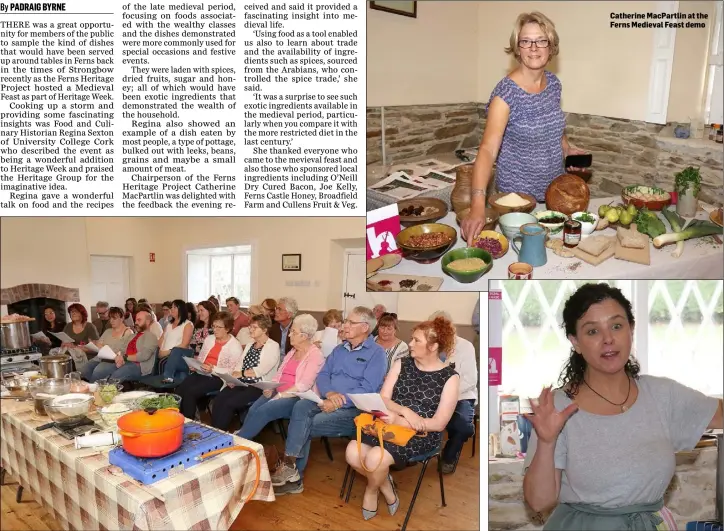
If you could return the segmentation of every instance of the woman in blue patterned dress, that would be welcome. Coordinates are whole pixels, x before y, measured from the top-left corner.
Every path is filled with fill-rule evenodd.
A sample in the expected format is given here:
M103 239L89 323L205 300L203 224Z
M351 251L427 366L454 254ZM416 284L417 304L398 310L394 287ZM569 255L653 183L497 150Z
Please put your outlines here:
M532 195L540 202L544 202L545 192L551 181L564 172L565 156L585 153L570 144L564 134L565 118L560 106L561 82L554 74L545 70L548 62L559 53L559 39L552 21L540 12L522 13L517 19L506 53L514 55L519 66L499 82L492 92L487 110L487 122L473 170L471 212L461 225L463 236L469 243L484 228L486 192L496 159L496 185L499 192L523 192Z
M389 412L382 420L387 423L405 426L427 435L422 437L414 436L404 447L385 443L383 449L377 449L380 445L378 438L363 433L359 453L356 440L349 443L346 452L347 462L360 474L367 477L367 485L362 502L363 518L368 520L376 515L379 492L383 494L390 514L394 515L400 504L389 469L393 465L404 466L411 458L425 454L439 447L442 439L442 434L451 418L457 404L460 378L453 368L441 361L441 352L452 352L456 336L455 326L442 316L430 321L424 322L415 327L410 345L410 355L395 361L385 379L380 393ZM369 471L362 467L361 460Z

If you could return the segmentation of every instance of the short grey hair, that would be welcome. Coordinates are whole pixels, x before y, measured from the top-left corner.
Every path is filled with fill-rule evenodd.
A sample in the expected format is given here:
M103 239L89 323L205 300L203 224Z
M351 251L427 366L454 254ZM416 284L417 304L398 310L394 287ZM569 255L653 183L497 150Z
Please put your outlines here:
M291 313L292 317L296 316L298 312L298 305L296 300L290 297L281 297L277 302L277 306L283 305L286 310Z
M301 333L311 340L318 329L318 322L312 315L308 314L300 314L294 318L292 325L296 325Z
M109 308L110 306L108 302L104 301L98 301L95 305L96 308Z
M359 316L369 327L368 333L371 334L375 328L377 324L377 320L374 315L373 311L366 307L362 306L358 306L353 308L351 312Z
M446 311L442 310L439 310L434 312L430 315L428 319L432 321L436 318L441 317L453 324L453 320L450 314Z

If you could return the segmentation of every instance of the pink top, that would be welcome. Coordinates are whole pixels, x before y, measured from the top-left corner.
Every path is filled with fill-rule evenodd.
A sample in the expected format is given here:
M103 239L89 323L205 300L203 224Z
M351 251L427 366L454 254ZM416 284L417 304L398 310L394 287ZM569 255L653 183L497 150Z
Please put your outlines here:
M292 359L286 364L279 380L284 384L277 388L277 392L283 392L292 387L296 380L296 372L301 361Z
M299 361L294 374L295 375L294 384L297 392L303 392L311 389L315 382L318 374L324 363L324 356L322 352L316 345L312 344L307 354L303 359ZM277 382L283 381L281 377L285 374L287 365L294 362L293 358L297 350L293 348L286 354L282 363L272 381Z

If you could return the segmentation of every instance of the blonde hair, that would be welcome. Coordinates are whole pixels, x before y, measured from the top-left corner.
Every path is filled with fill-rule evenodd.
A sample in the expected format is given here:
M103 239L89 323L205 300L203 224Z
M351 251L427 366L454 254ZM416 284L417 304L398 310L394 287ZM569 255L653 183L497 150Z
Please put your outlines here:
M549 42L548 51L549 49L549 60L559 54L559 38L555 29L555 25L550 19L540 12L535 11L530 13L523 13L518 16L511 34L509 43L509 47L505 48L505 53L514 55L515 59L520 63L520 50L518 42L521 31L524 26L529 23L537 24L545 35Z

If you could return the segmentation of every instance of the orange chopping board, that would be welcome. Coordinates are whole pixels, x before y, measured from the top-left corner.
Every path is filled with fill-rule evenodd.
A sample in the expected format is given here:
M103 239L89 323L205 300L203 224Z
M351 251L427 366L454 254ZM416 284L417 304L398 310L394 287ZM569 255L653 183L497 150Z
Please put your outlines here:
M643 248L644 249L623 247L618 240L615 247L615 258L617 259L629 261L646 265L650 265L650 243Z
M596 266L615 255L615 244L616 236L608 237L609 241L608 247L597 256L593 255L582 250L577 247L570 249L574 256L594 266Z

